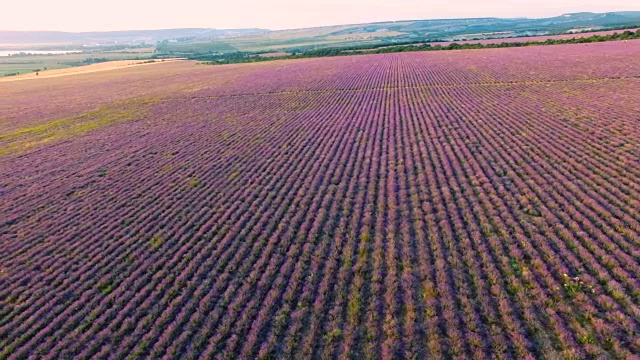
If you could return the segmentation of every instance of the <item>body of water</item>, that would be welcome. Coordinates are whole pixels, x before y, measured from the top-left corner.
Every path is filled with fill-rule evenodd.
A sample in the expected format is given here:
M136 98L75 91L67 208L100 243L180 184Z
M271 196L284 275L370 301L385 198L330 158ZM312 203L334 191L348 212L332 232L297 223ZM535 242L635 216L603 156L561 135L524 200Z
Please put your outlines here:
M50 51L32 50L19 50L15 51L0 51L0 57L4 57L9 56L16 54L24 53L37 55L56 54L81 53L80 52L82 51L58 51L54 50Z

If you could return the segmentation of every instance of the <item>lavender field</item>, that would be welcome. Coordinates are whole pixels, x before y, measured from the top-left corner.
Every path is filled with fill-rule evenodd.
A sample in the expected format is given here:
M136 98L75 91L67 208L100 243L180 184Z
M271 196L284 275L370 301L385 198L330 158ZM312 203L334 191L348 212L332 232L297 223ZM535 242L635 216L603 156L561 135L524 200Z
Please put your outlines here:
M57 78L0 83L0 359L45 358L355 358L454 358L459 359L516 358L636 358L640 356L640 40L594 44L356 56L217 66L180 62Z

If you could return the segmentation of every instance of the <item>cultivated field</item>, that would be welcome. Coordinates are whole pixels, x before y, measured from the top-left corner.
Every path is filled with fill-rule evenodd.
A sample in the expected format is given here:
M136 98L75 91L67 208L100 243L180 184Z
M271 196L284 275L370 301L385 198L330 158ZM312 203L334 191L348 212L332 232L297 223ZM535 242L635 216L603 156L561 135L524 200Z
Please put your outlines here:
M635 32L639 30L638 28L631 28L633 29L599 31L579 33L570 34L550 35L535 36L513 37L494 38L490 39L468 40L446 41L432 42L412 44L405 46L411 46L428 44L432 46L447 46L455 43L458 44L480 44L487 45L491 44L539 42L543 42L549 40L561 40L580 39L595 36L606 36L616 34L621 34L627 31ZM359 49L352 52L357 52L366 53L370 49ZM379 47L376 49L395 47L399 45L390 45L388 46Z
M212 67L184 61L49 79L0 83L0 344L0 358L87 358L91 357L280 358L632 358L640 355L640 40L627 42L337 57Z
M506 43L529 42L540 42L548 40L567 40L576 38L577 39L591 37L596 35L600 36L604 36L616 34L621 34L626 31L637 32L638 28L630 28L632 29L620 30L613 30L567 34L540 36L519 37L497 38L493 39L471 40L454 41L444 42L432 42L431 45L438 45L445 46L453 43L464 44L495 44Z
M131 60L109 61L88 65L69 68L50 70L39 73L28 73L17 76L1 77L0 82L8 82L35 79L49 78L83 74L114 70L118 70L124 67L138 66L156 64L164 62L179 61L182 59L162 59L160 60Z
M136 59L148 58L154 54L154 48L146 48L144 49L134 49L119 51L109 51L85 53L76 53L48 55L10 56L4 56L0 57L0 80L6 75L15 73L22 74L32 73L39 70L42 76L43 70L63 69L81 65L88 59L107 59L112 61ZM14 49L18 51L21 49Z

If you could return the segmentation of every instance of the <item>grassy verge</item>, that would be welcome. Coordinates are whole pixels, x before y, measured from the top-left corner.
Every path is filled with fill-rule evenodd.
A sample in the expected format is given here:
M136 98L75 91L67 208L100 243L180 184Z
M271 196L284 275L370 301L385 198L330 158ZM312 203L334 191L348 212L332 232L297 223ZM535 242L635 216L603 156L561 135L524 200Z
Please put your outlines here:
M73 138L110 125L139 119L148 113L149 105L153 102L151 98L125 101L103 106L97 109L73 116L60 119L55 119L43 124L23 127L0 135L0 156L16 155L37 147L60 140Z

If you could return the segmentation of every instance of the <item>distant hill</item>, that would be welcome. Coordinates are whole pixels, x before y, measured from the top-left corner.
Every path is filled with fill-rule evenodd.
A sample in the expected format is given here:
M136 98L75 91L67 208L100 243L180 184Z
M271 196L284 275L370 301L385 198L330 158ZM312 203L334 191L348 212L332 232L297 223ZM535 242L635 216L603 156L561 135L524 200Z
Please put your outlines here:
M199 53L224 53L236 51L247 52L301 52L326 48L363 46L418 42L476 40L480 39L551 35L571 32L592 31L612 28L640 26L640 12L612 12L610 13L584 13L566 14L554 17L538 19L518 18L479 18L394 21L285 30L248 34L231 38L205 41L195 38L180 44L167 44L161 51L175 55Z
M508 37L544 35L621 27L640 26L640 11L626 11L624 12L594 13L585 12L566 14L549 18L477 18L455 19L414 20L368 23L273 31L264 29L232 29L196 28L102 32L24 32L0 31L0 44L9 45L40 44L41 46L66 44L75 46L90 45L138 44L143 43L155 45L161 42L162 52L178 54L184 52L221 53L239 51L248 52L293 51L340 46L353 46L418 41L432 41L437 40L450 41Z
M405 32L414 37L427 35L447 40L453 37L463 35L481 35L502 32L512 32L516 35L538 34L561 33L576 29L586 29L595 30L613 27L640 25L640 12L630 12L590 13L587 12L567 14L549 18L532 19L526 18L478 18L456 19L419 20L396 22L388 22L357 25L350 29L344 30L338 33L365 32L375 32L381 29L401 32Z
M215 38L262 33L269 30L255 29L236 29L232 30L205 28L182 28L180 29L140 30L101 32L68 32L46 31L0 31L0 44L74 44L78 45L111 44L120 43L127 44L145 42L150 44L154 44L159 41L172 39L191 38Z

